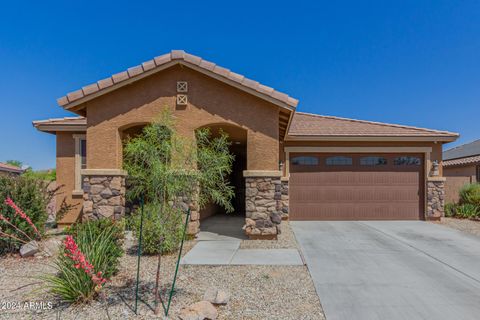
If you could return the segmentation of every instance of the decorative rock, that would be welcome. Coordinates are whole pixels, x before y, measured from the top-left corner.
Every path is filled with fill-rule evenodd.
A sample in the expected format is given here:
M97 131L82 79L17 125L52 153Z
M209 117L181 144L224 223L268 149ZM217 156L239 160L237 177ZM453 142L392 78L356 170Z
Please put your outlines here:
M39 247L36 241L31 241L21 246L20 251L20 256L24 258L32 256L39 252Z
M91 185L90 188L90 194L95 195L99 194L105 189L103 185Z
M91 177L89 182L92 184L101 184L107 180L107 177Z
M206 301L201 301L182 309L179 314L179 318L182 320L206 320L204 319L212 320L216 320L218 316L218 313L215 307L210 302Z
M282 219L280 215L276 213L272 213L270 216L271 219L273 223L278 224L280 224Z
M107 205L114 206L120 206L122 204L122 200L120 196L116 196L109 198L107 203L109 204Z
M251 218L246 218L246 225L247 227L251 226L249 227L254 227L255 225L255 220L249 219Z
M50 238L42 242L41 245L42 247L44 252L49 256L53 256L57 254L61 245L62 242L60 238L56 237L58 238Z
M108 198L112 196L112 191L107 187L102 191L101 191L100 195L104 198Z
M107 218L111 217L114 213L114 207L110 206L99 206L97 209L97 214L101 216Z
M230 298L230 293L226 292L227 291L216 289L218 288L211 287L206 290L206 291L203 297L204 300L217 305L223 305L227 304Z
M113 177L110 183L110 188L120 191L122 187L122 179L119 177Z

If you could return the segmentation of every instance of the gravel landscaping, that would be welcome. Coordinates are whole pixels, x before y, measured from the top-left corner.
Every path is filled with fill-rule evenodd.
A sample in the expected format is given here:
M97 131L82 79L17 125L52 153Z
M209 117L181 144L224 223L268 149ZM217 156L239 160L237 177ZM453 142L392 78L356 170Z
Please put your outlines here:
M206 290L212 286L230 292L231 298L227 305L217 307L220 319L325 319L310 274L305 266L180 266L176 292L172 302L171 319L178 319L178 314L181 308L201 300ZM21 310L0 311L0 319L53 319L58 313L62 319L158 319L145 304L139 303L139 315L135 316L133 312L135 288L136 258L135 253L125 255L121 260L121 266L119 274L113 278L103 290L107 298L92 302L87 305L75 306L63 304L53 300L43 291L32 292L38 285L27 285L39 281L32 278L44 272L54 272L48 265L52 258L21 258L14 256L0 259L0 302L31 301L54 301L54 308L50 310L27 311ZM144 300L153 302L153 292L157 257L142 257L141 277L142 281L140 287ZM258 247L287 248L296 247L296 243L287 222L282 222L282 233L276 246L272 241L255 241L242 243L244 247ZM162 282L166 288L171 283L177 255L162 256ZM184 255L192 248L196 241L185 242Z
M477 221L466 219L446 218L442 218L440 222L436 222L438 223L458 230L464 232L472 234L478 236L480 236L480 221Z
M295 238L288 221L282 221L280 226L281 230L281 234L279 234L277 240L254 240L256 241L248 240L242 240L240 247L242 249L298 249L298 245Z

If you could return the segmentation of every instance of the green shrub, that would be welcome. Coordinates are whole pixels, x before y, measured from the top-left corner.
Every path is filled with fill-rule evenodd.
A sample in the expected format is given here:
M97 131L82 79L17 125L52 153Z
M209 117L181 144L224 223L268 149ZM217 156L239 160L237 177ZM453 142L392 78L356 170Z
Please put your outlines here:
M29 167L22 175L22 176L32 178L37 180L50 181L55 181L56 179L56 169L46 170L34 171L30 168Z
M146 204L144 210L144 216L142 242L142 253L149 255L171 253L178 249L183 233L183 214L179 213L179 209L169 207L162 210L160 204ZM139 236L141 217L141 210L137 210L131 217L131 223L137 239Z
M458 206L454 203L446 203L445 206L445 217L455 217L456 213L456 206Z
M456 206L455 210L456 214L456 217L468 219L478 218L480 215L480 211L478 207L474 205L469 203L467 203Z
M108 245L105 249L109 256L120 258L123 254L122 244L124 238L125 224L123 220L117 221L110 219L101 219L97 220L94 220L81 223L77 223L69 227L65 228L65 233L73 236L75 240L80 239L84 239L87 234L90 238L86 239L89 242L101 236L105 230L111 230L111 237L109 240ZM110 265L106 271L109 275L118 273L119 262L117 259L115 264Z
M480 207L480 183L476 183L472 184L468 184L462 187L462 188L459 193L460 199L460 204L471 204Z
M5 204L5 198L10 197L15 203L19 207L25 212L42 235L45 230L45 223L48 215L46 209L48 198L47 183L30 178L22 177L0 176L0 213L21 230L27 234L31 238L35 238L35 233L32 227L23 219L14 214L14 210ZM0 238L0 253L10 252L18 250L22 244L22 242L5 237ZM0 221L0 228L3 232L21 239L25 241L26 237L3 221Z
M94 221L80 224L68 230L72 235L79 249L93 266L95 273L100 272L104 278L108 279L118 271L119 259L123 253L121 246L119 234L122 227L112 222L106 224L105 220ZM45 286L51 293L68 302L85 302L94 298L99 288L92 280L90 276L81 268L76 268L75 263L71 258L65 255L67 252L64 244L62 249L53 264L58 272L54 275L45 275L41 277L45 282Z

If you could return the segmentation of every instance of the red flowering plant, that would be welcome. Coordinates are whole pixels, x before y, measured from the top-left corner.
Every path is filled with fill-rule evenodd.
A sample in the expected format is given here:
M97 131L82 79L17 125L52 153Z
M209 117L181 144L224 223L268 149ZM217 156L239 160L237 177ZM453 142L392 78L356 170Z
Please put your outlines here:
M60 253L54 261L54 266L57 271L55 275L49 274L42 277L45 282L47 288L51 293L65 301L77 303L86 302L95 298L106 284L108 279L112 277L118 270L119 259L123 252L120 241L117 239L118 227L115 223L109 225L101 224L106 227L101 229L96 226L100 223L96 221L82 223L77 226L72 234L68 234L73 230L67 229L67 236L63 242L63 248Z
M96 291L99 291L104 283L108 280L102 277L102 271L94 272L94 266L87 260L82 252L81 252L72 236L67 236L64 242L65 248L65 252L66 250L65 256L70 258L74 262L74 266L76 269L80 269L84 270L86 274L90 276L92 282L96 284Z
M0 219L0 254L18 251L21 245L32 240L39 240L43 234L45 229L45 223L48 217L47 206L49 199L46 195L46 187L43 182L32 179L21 177L0 176L0 212L5 219Z
M0 212L0 238L4 240L7 239L14 242L19 243L26 243L33 240L33 238L40 240L42 236L38 229L27 214L18 206L15 203L9 196L4 202L8 207L12 209L14 215L9 218L4 215Z

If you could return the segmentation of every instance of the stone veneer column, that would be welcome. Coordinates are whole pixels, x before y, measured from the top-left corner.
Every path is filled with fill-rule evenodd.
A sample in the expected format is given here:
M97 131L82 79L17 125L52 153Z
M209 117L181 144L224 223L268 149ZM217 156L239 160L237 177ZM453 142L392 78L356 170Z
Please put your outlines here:
M252 239L276 239L280 231L279 224L281 223L282 197L282 190L281 173L276 171L244 171L244 175L246 179L246 190L245 194L246 202L246 222L244 229L247 235Z
M281 218L286 221L289 217L289 182L288 178L282 178L281 181L281 197L280 208Z
M444 216L445 194L445 177L430 177L427 181L427 205L426 220L438 220Z
M125 182L126 173L121 170L116 170L108 169L103 170L99 169L87 169L82 171L82 187L84 192L83 199L83 220L94 220L104 218L119 219L125 215L125 197L126 193Z

